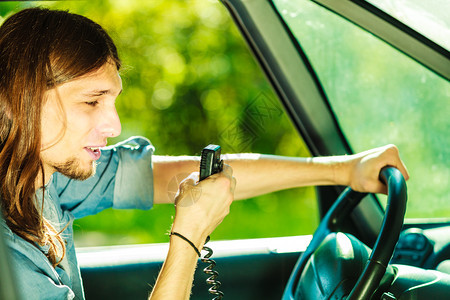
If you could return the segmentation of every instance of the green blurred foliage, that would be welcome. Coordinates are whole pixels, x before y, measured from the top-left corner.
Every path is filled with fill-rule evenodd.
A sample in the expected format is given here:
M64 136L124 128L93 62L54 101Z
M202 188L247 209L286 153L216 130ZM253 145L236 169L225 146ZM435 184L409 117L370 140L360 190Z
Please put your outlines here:
M142 135L148 137L156 147L156 155L199 155L203 147L210 143L220 144L225 152L252 152L296 156L310 156L303 143L280 106L259 67L253 58L223 5L217 1L199 0L186 1L152 0L111 0L107 1L59 1L0 4L0 15L4 16L12 9L37 5L68 10L89 17L103 26L116 42L123 64L122 75L124 91L117 101L117 109L122 122L122 135L110 142L117 142L132 135ZM313 187L280 192L234 203L228 216L212 235L212 239L255 238L312 233L318 222L317 204ZM166 234L169 230L174 212L173 205L159 205L148 211L120 211L109 209L97 215L77 220L74 225L77 245L101 245L168 241Z

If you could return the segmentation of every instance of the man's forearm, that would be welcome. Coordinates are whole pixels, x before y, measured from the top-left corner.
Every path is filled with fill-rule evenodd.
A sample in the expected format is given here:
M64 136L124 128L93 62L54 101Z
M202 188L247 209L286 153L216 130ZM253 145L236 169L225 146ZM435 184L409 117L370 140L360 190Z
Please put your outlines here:
M232 167L234 176L237 182L235 193L235 200L244 199L279 190L303 186L318 185L348 184L348 168L344 167L343 158L338 156L332 157L307 158L254 154L227 154L223 156L224 162ZM155 172L161 172L162 176L155 175L155 186L160 192L155 194L155 200L158 195L170 202L167 195L167 188L169 180L180 174L198 171L199 165L199 157L184 156L182 157L158 157L154 164L154 168Z
M189 299L194 275L198 260L198 256L193 248L186 242L175 236L171 237L169 252L160 272L152 292L148 300L173 299Z
M271 155L249 154L230 154L224 156L224 161L233 168L233 175L237 180L235 195L235 199L244 199L268 193L279 190L305 186L322 185L346 184L347 171L341 167L340 157L307 158L297 157L286 157Z

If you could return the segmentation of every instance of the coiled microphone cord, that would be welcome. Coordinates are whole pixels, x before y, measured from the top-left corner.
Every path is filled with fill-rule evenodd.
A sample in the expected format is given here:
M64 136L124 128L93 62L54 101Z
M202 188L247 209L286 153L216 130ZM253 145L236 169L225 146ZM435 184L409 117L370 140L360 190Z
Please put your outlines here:
M203 262L209 265L207 267L203 269L203 272L209 276L206 280L207 285L208 284L212 286L208 289L209 293L215 296L212 300L219 300L223 298L224 294L223 292L219 291L219 287L221 286L221 282L217 280L219 273L212 269L216 266L216 262L209 258L213 255L213 250L210 248L204 245L203 250L207 251L207 252L201 260ZM209 235L205 243L206 244L209 240Z

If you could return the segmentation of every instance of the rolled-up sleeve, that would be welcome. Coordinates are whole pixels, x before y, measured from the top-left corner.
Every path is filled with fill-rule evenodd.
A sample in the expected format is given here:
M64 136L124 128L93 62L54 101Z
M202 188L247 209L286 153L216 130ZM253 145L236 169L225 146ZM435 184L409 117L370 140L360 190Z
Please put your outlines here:
M51 194L60 199L60 203L62 208L71 212L75 218L79 218L89 215L95 214L107 208L112 207L122 209L129 209L133 208L142 209L150 209L153 204L153 182L152 159L154 148L148 139L141 137L132 137L124 141L115 145L102 149L102 155L98 162L96 174L92 177L84 181L79 181L68 178L58 173L54 174L51 190Z
M152 157L154 149L149 140L142 138L132 138L118 145L116 149L119 159L119 163L115 179L113 208L127 208L138 207L144 209L148 209L152 207L153 201L153 184Z

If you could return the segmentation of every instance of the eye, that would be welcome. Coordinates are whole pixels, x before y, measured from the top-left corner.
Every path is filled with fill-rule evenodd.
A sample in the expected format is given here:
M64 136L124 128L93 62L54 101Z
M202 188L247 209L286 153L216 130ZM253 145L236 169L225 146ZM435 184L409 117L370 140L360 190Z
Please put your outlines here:
M98 102L100 101L97 100L93 101L85 102L86 105L87 103L87 105L95 107L96 106L100 103Z

